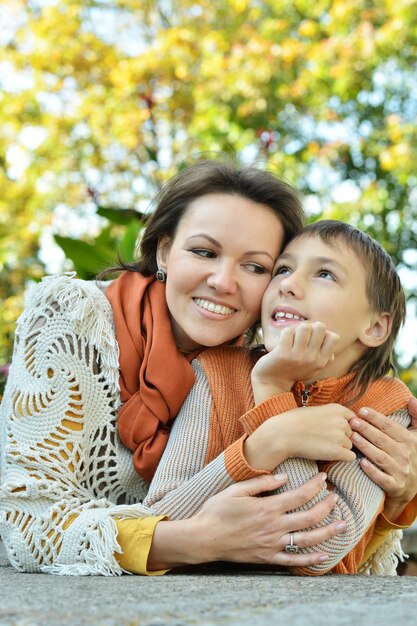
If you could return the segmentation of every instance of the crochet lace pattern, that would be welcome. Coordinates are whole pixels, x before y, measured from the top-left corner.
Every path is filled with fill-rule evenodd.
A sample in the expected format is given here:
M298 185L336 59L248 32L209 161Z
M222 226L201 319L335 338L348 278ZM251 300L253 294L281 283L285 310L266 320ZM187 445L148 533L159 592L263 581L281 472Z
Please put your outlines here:
M113 553L120 552L114 518L142 517L151 513L140 504L147 492L148 484L132 470L131 452L120 443L116 427L116 415L120 404L118 381L118 351L110 303L96 284L75 279L69 275L61 277L48 277L29 291L27 306L17 324L13 361L0 413L1 457L0 530L11 564L20 571L81 575L95 574L118 575L123 573Z

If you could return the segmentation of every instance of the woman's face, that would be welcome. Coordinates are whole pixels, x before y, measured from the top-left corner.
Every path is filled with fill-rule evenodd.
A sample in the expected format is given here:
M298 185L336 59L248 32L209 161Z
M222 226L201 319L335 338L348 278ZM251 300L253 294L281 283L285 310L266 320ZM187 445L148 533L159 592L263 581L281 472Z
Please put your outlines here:
M158 265L167 272L166 297L177 346L182 350L191 351L202 346L211 347L223 344L240 335L259 318L262 296L270 280L275 261L281 249L284 233L281 222L271 208L242 197L220 193L201 196L191 203L179 223L173 241L164 236L159 243Z

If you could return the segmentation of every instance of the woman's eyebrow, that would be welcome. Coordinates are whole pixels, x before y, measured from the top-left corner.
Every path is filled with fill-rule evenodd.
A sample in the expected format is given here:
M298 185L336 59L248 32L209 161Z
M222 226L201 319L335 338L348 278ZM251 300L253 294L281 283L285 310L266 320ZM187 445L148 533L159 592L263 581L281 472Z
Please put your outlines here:
M204 233L197 233L185 239L187 242L195 238L204 238L220 249L222 248L221 243L216 240L212 237ZM243 256L258 255L264 255L269 257L272 261L276 261L267 251L259 250L250 250L243 253Z
M204 238L206 239L214 245L215 245L220 248L222 247L220 243L212 237L204 233L197 233L189 237L185 240L188 241L195 238Z
M267 251L257 250L252 250L244 253L245 256L260 255L264 255L271 259L274 263L275 262L275 258L272 257Z

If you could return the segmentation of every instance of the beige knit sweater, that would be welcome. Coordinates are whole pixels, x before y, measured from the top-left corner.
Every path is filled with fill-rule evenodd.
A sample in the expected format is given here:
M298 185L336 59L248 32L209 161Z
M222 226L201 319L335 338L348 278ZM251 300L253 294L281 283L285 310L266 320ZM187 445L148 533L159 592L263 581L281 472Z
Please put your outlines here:
M193 364L196 372L196 382L174 424L169 441L144 503L154 511L174 519L184 518L198 511L207 498L236 481L253 477L266 472L253 470L246 462L242 449L244 438L269 417L301 405L299 384L289 393L276 396L254 408L250 377L253 361L243 348L230 347L209 350L201 354ZM364 553L364 549L372 534L375 521L383 507L384 493L361 469L358 459L350 463L336 462L325 465L306 459L288 459L275 470L288 473L288 483L280 491L296 488L321 470L328 472L327 486L303 509L309 508L332 491L338 495L336 506L322 524L343 518L347 525L346 532L331 538L318 547L331 557L322 564L293 569L298 574L317 575L331 570L336 573L356 573ZM374 382L359 402L353 405L353 411L364 405L391 414L391 418L406 426L410 421L406 406L411 393L399 379L387 378ZM369 573L394 574L397 557L401 558L400 533L393 531ZM320 382L312 392L310 403L317 405L338 402L345 391L348 377L344 379L332 379ZM313 551L312 547L302 551Z

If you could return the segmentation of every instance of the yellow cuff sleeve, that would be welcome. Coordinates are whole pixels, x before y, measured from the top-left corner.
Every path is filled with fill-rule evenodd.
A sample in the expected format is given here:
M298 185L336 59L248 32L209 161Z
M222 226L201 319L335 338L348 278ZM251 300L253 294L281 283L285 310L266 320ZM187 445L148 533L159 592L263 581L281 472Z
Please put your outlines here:
M382 511L378 519L378 525L384 528L393 529L402 529L407 528L415 522L417 518L417 495L414 499L409 502L398 518L396 518L395 522L388 520Z
M392 529L393 528L388 527L384 527L380 522L382 513L380 515L376 524L372 536L365 548L361 562L359 567L371 557L378 549L384 542L387 536Z
M163 516L157 517L134 518L124 519L114 519L118 532L117 540L122 551L122 554L115 553L115 557L121 567L125 570L135 574L152 576L165 574L168 570L150 571L147 570L147 563L155 528L157 523L167 518Z
M407 528L416 520L417 514L417 496L411 501L410 501L401 514L394 522L387 519L382 511L377 518L372 536L365 549L362 561L362 563L369 559L383 543L386 537L391 530L403 529Z

